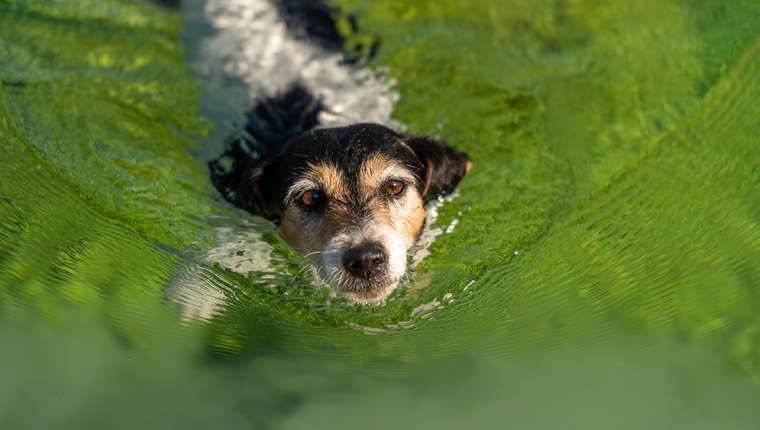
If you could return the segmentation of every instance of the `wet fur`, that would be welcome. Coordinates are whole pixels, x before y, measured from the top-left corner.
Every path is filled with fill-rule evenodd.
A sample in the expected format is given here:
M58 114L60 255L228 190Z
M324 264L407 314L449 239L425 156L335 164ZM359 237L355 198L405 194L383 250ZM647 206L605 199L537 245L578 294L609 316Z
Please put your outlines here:
M466 155L450 147L444 141L398 133L382 125L365 123L342 127L310 130L290 140L280 153L249 160L245 165L237 163L232 170L215 181L217 187L227 199L254 214L280 221L280 233L287 242L304 255L316 255L312 260L324 276L339 291L360 303L369 303L384 299L393 290L404 273L406 265L406 253L422 229L425 215L424 201L450 193L469 170L469 161ZM356 278L341 267L342 256L345 251L369 242L382 244L389 257L387 272L371 280ZM328 198L321 211L306 211L295 202L303 192L312 189L321 190ZM397 197L389 197L382 192L384 183L390 179L403 181L407 188Z
M391 124L389 106L375 94L359 98L373 80L359 72L361 64L376 52L378 40L352 47L353 56L339 53L342 70L318 67L317 79L313 76L314 52L306 53L300 43L285 44L276 36L253 39L261 46L295 50L310 61L300 63L313 73L300 75L285 92L279 76L292 76L298 68L274 70L269 64L282 65L281 56L245 57L247 62L254 60L257 74L266 69L273 75L269 88L275 95L258 101L247 115L245 128L227 140L227 149L220 158L209 163L212 180L225 199L252 213L279 222L279 233L290 245L312 261L322 276L340 292L360 303L375 302L389 296L405 272L408 251L421 231L425 217L424 202L451 192L470 168L467 156L436 139L399 133L379 124L366 123L333 128L318 128L326 124L348 124L359 118L371 118ZM323 0L271 0L291 36L323 51L341 52L347 45L333 18L339 16L355 30L356 22L351 15L342 14ZM352 274L346 261L346 252L379 245L388 258L370 276L364 271L360 276ZM326 195L326 203L320 211L307 210L296 202L306 190L318 190ZM382 191L388 179L403 181L406 185L404 192L393 198ZM260 17L272 16L266 3L252 9ZM238 22L236 8L224 18ZM337 96L338 89L351 91L351 97ZM324 93L320 86L333 83L336 87ZM345 70L352 70L356 76L340 78ZM325 56L328 67L333 60ZM356 101L346 105L348 99Z

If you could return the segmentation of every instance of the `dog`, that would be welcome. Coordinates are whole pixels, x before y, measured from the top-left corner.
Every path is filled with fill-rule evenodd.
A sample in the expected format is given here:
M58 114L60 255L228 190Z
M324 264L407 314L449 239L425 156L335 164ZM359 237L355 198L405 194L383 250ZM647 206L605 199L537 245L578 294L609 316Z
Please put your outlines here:
M347 56L341 48L346 45L332 17L342 15L356 32L356 20L320 0L209 0L203 7L203 15L217 32L201 44L202 63L196 68L212 82L233 83L226 96L245 105L254 99L254 106L246 112L242 129L236 128L226 141L224 153L209 162L212 182L225 199L251 213L276 221L281 237L315 266L320 275L341 294L358 303L367 304L383 301L397 287L407 269L407 254L422 230L425 219L425 202L450 193L470 169L469 158L440 140L396 132L402 126L390 117L398 96L382 72L363 67L378 49L378 39L358 48L359 57ZM420 242L431 240L424 232Z
M406 271L407 253L422 230L425 218L425 202L451 193L472 167L468 156L437 139L400 133L380 124L361 123L348 126L312 129L302 133L285 144L279 153L239 162L231 172L218 174L213 182L228 200L256 215L262 216L279 223L278 231L285 241L314 264L319 274L340 293L356 303L373 304L386 299L398 285Z

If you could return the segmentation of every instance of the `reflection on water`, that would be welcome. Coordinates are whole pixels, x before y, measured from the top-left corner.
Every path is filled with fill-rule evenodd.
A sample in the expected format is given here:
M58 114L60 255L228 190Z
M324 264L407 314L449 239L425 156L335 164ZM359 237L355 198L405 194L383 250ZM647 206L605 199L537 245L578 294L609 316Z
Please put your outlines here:
M336 4L358 15L358 30L348 41L372 36L381 42L372 66L386 71L386 78L339 67L339 59L296 40L266 41L290 37L278 23L267 33L245 25L270 23L277 18L263 0L187 1L187 63L177 48L183 21L177 13L145 2L89 1L84 2L0 1L0 138L4 155L0 178L0 417L0 428L198 427L255 428L354 427L358 425L516 426L534 428L757 428L760 424L760 223L760 145L760 10L755 1L522 1L499 2L340 0ZM423 252L406 289L383 307L350 306L315 284L299 257L280 241L271 224L231 209L211 188L205 167L252 102L298 75L343 112L406 125L412 132L440 135L472 156L475 165L456 198L438 207L427 232L438 237ZM208 81L200 99L188 63ZM343 106L338 94L362 94Z

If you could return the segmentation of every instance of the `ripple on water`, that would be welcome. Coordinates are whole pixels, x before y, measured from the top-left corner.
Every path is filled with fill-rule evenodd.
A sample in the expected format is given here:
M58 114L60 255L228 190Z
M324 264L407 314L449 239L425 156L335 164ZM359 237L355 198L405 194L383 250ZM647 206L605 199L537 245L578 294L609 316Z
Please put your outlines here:
M240 9L213 10L214 27L199 32L191 49L210 77L211 84L240 94L220 93L210 119L223 130L240 115L233 111L299 73L343 111L325 121L357 118L404 124L413 132L441 135L473 156L474 168L455 199L434 209L409 287L382 307L351 306L318 287L299 258L274 234L272 225L236 212L214 197L201 157L218 154L223 137L196 146L199 159L190 158L188 134L203 127L197 115L193 84L175 48L180 18L142 2L83 0L78 2L0 1L0 135L4 159L0 179L0 362L0 426L11 428L119 422L156 425L157 417L192 426L222 426L295 427L340 422L457 427L468 425L603 428L758 428L758 382L760 378L760 199L757 137L760 133L760 22L756 2L682 1L551 1L469 2L438 0L334 2L359 11L359 35L371 33L381 41L376 63L388 78L336 71L336 56L311 52L291 40L269 43L240 17L271 25ZM188 314L209 320L179 325L165 294L183 306L208 303ZM252 7L263 17L273 16L266 2L188 1L188 5ZM267 63L299 66L258 80ZM341 101L338 90L343 79L348 92L366 99ZM294 58L276 56L278 49L292 50ZM173 290L174 285L191 284L199 288ZM259 45L271 50L258 57Z

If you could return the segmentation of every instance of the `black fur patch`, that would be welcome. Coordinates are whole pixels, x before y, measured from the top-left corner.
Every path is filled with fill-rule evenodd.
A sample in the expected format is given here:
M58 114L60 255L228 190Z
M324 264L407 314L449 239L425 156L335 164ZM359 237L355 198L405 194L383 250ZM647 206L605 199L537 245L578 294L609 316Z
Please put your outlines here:
M345 40L339 33L332 15L337 11L323 1L315 0L276 0L276 4L282 18L285 22L288 29L298 37L317 44L330 51L340 51ZM351 25L355 27L355 18L350 18Z
M343 14L337 9L330 6L327 2L319 0L276 0L275 3L279 12L287 27L297 38L316 44L327 50L338 52L343 52L346 40L340 33L336 24L335 17L340 16L350 28L353 34L358 30L355 16L350 14ZM353 64L360 60L369 60L376 54L378 46L377 39L366 45L351 46L348 52L344 52L346 64Z
M323 109L322 103L301 86L296 85L286 92L262 101L246 115L247 122L242 132L229 138L226 143L227 150L217 159L212 160L208 163L212 181L224 198L237 206L250 210L251 202L253 198L246 189L242 189L241 184L247 181L246 174L251 168L252 163L262 159L277 157L291 139L319 125L318 115Z
M469 163L469 159L467 155L447 145L444 141L433 139L423 136L411 136L405 141L412 149L425 168L425 179L427 188L422 194L427 200L451 193L467 173Z

